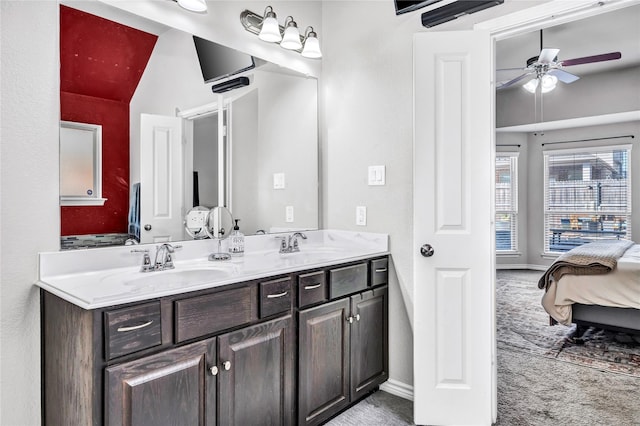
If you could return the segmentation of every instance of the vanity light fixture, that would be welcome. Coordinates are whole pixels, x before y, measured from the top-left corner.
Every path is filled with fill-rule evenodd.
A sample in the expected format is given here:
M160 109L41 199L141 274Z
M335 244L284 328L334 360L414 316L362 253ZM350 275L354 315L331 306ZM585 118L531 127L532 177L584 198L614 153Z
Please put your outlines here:
M194 12L207 12L207 7L205 0L176 0L179 6L187 10Z
M260 32L257 36L262 40L268 42L280 42L282 39L282 37L276 15L271 6L267 6L265 9Z
M291 50L298 50L302 48L302 44L299 31L296 23L290 15L285 20L285 28L283 37L280 46L286 49Z
M279 26L276 14L271 6L267 6L262 16L248 10L243 11L240 16L241 23L247 31L257 35L261 40L274 43L279 43L282 48L299 52L303 57L316 59L322 57L317 34L311 26L307 27L304 36L301 35L296 22L292 16L288 16L285 20L284 26Z
M316 59L322 57L322 54L320 50L319 43L316 33L310 25L305 31L304 43L304 47L301 54L304 57Z

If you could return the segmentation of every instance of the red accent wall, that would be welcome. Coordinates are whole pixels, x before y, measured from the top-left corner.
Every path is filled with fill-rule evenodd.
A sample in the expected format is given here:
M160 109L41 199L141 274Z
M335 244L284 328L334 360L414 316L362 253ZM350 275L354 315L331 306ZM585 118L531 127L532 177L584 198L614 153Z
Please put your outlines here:
M108 199L103 206L61 206L61 235L99 234L104 233L126 233L128 222L129 190L129 107L127 103L64 92L60 92L62 120L102 125L102 149L103 153L102 164L103 176L102 185L103 197Z
M102 183L103 197L108 199L103 206L61 206L61 235L101 234L106 233L127 233L130 183L129 144L129 104L150 57L158 37L94 15L60 5L60 78L61 120L102 125L102 164L103 178Z

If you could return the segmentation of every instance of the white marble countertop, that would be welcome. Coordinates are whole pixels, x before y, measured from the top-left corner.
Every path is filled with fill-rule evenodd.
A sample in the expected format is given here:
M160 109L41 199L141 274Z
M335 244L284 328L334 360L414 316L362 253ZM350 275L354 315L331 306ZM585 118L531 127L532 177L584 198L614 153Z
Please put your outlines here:
M225 261L208 261L208 255L218 251L218 241L206 240L178 242L174 246L181 246L173 255L175 269L151 272L140 272L143 254L131 253L131 249L148 249L153 263L157 244L153 244L43 253L39 253L39 278L36 285L84 309L93 309L216 287L234 283L365 259L388 254L388 234L383 234L330 230L304 231L308 239L299 239L300 253L279 254L279 241L274 237L287 234L254 235L245 237L245 255ZM222 243L222 251L226 252L226 242Z

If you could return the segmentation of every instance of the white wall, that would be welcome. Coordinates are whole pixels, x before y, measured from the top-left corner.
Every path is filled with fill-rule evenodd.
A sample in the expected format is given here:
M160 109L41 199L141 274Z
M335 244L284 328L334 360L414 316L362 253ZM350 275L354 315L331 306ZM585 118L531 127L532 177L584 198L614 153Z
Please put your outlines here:
M395 275L392 270L390 295L391 377L408 384L412 382L412 340L409 317L403 299L411 306L412 284L411 246L412 170L412 33L422 30L419 12L396 17L390 1L321 2L317 1L287 1L272 3L280 13L296 15L300 26L313 25L317 29L325 59L315 62L302 59L296 54L261 42L242 28L238 21L239 12L246 7L260 13L268 3L208 1L212 11L206 15L187 14L171 2L116 2L152 19L180 21L181 28L277 63L292 62L297 69L319 76L320 67L327 80L322 80L321 110L322 164L325 227L345 228L390 233ZM37 252L57 250L59 246L58 167L58 128L59 112L58 5L56 1L21 1L1 0L1 120L0 175L1 241L0 246L1 336L1 388L0 425L38 425L40 418L40 382L39 299L32 284L36 278ZM436 29L469 28L476 22L542 2L524 1L506 1L503 5L461 19ZM388 183L385 187L366 187L366 165L386 164ZM355 227L355 205L368 205L368 227Z
M536 5L545 1L507 1L499 6L426 30L421 24L420 16L424 10L396 16L393 1L328 1L323 3L323 26L319 36L324 54L321 85L321 102L323 109L321 117L323 214L325 227L389 233L394 268L390 280L390 378L409 385L413 383L413 349L411 323L414 309L422 309L413 305L413 270L412 257L419 244L412 243L413 175L413 34L422 31L442 31L473 28L474 23ZM386 186L367 186L367 169L368 165L386 165ZM367 206L367 227L355 226L355 207Z
M36 425L40 423L40 351L39 292L33 284L37 278L37 252L58 250L60 229L58 170L59 76L58 3L49 1L4 1L0 2L1 61L0 205L1 209L0 232L0 290L1 294L0 363L1 400L0 411L0 425Z

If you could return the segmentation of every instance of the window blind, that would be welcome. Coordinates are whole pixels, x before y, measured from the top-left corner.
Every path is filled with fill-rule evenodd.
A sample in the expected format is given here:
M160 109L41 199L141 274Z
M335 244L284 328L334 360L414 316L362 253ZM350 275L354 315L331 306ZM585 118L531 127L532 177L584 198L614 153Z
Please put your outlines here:
M578 246L595 240L608 239L631 239L631 179L630 161L631 145L566 150L544 151L544 253L553 253L564 252Z
M514 252L518 250L517 220L518 208L518 175L517 171L518 159L518 153L511 153L501 152L496 154L495 181L496 241L496 250L498 253L503 252Z

